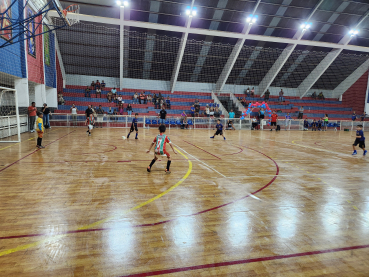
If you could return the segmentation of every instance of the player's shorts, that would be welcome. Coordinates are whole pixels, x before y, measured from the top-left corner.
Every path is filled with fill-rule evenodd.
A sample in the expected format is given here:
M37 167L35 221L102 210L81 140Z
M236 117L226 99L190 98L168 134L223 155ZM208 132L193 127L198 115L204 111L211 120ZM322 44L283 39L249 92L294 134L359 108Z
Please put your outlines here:
M221 130L217 130L215 134L216 135L223 135L223 131Z
M38 138L43 138L43 132L41 131L37 131L38 135Z
M366 140L362 141L361 140L357 138L354 143L353 146L355 146L359 145L360 148L365 148L365 141Z
M130 129L130 132L134 132L132 131L136 130L134 131L138 132L138 128L136 124L135 126L132 125Z
M271 122L271 126L276 126L277 124L277 122Z
M264 119L264 115L261 115L260 114L259 119Z
M156 152L155 151L155 155L159 155L164 156L166 155L169 159L170 158L170 154L165 150L164 151Z
M328 126L328 121L325 121L323 122L324 126Z
M93 129L93 125L91 124L88 125L89 130L92 130Z
M291 121L289 120L285 120L285 126L288 126L289 125Z

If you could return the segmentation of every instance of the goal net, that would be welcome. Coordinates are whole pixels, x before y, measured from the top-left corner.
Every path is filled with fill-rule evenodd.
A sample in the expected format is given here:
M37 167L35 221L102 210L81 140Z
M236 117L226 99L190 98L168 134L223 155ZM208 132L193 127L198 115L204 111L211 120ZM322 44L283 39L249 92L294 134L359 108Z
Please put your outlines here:
M0 87L0 142L20 142L21 126L27 130L27 116L22 117L23 121L21 125L20 120L17 101L17 93L15 89L8 88L4 87Z

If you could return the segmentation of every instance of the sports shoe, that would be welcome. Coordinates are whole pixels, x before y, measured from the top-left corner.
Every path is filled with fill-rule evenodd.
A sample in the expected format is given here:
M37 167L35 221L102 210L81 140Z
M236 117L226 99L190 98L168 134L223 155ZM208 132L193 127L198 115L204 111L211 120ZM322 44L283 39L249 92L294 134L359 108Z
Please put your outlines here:
M367 152L367 150L365 150L363 154L365 156Z
M40 149L46 148L43 146L39 146Z
M134 139L139 139L137 137Z
M214 139L214 136L210 137L210 138Z
M165 169L166 174L170 174L172 172L169 170Z
M151 169L149 165L147 168L147 172L151 172Z
M89 136L91 136L91 133L89 133Z
M357 155L357 151L356 150L351 154L353 155Z

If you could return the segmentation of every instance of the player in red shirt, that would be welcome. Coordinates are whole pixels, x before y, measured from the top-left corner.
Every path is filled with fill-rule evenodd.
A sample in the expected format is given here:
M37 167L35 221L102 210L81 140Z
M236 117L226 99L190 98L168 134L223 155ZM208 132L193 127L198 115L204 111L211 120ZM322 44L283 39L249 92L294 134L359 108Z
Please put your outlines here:
M276 129L278 116L275 111L273 111L273 114L271 116L271 127L270 131L274 130L273 129L273 125L275 130L275 127Z
M167 173L171 173L170 170L170 166L171 162L170 155L166 150L166 143L170 143L169 144L175 154L177 154L173 147L171 142L168 136L164 134L166 130L166 126L164 125L160 125L159 127L160 135L156 136L149 149L147 152L148 154L155 143L154 157L147 169L148 172L151 172L151 168L158 158L157 156L160 155L166 155L168 159L167 163L167 167L165 171Z

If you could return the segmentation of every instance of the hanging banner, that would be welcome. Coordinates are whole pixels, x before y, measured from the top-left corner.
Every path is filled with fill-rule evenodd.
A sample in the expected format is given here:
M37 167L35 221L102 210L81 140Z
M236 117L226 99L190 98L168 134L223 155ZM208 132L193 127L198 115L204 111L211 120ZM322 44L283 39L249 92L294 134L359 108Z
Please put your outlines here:
M0 16L1 14L0 21L0 37L8 41L11 41L12 37L12 29L8 27L11 25L11 19L12 17L11 8L9 8L11 4L11 0L0 0Z
M50 43L49 28L46 26L44 26L43 29L44 35L43 33L44 43L44 50L45 64L49 66L50 66Z
M36 57L36 39L34 35L35 35L35 19L33 18L27 25L27 29L28 29L26 33L27 39L27 46L28 54L34 57ZM26 8L26 17L29 18L33 17L35 13L34 12L28 5Z

